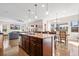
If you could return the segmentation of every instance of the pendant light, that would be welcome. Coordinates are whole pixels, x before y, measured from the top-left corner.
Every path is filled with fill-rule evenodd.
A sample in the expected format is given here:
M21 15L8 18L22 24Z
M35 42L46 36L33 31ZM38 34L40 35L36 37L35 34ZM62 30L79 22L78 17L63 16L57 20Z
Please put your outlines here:
M46 15L48 15L49 14L48 9L48 2L46 5Z
M57 30L57 12L56 14L56 32Z
M29 8L28 11L29 21L31 21L31 17L30 14L31 10Z
M45 7L44 3L42 6L43 7Z
M35 19L37 19L38 18L37 13L37 4L33 5L35 6Z

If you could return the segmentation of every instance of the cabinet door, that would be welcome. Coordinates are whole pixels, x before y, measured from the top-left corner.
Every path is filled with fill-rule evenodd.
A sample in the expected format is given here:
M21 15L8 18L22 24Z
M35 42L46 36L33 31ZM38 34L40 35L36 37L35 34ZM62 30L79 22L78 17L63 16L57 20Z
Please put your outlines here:
M26 45L24 44L26 44L25 37L24 35L22 38L22 48L25 50Z
M20 47L24 48L24 38L22 36L22 46Z
M43 54L42 48L41 44L36 44L35 53L36 56L42 56Z
M29 50L29 37L26 37L26 40L25 47L26 45L25 49L26 47L26 52L29 53L30 53Z
M37 51L35 51L36 45L37 44L31 43L30 46L30 54L31 56L35 56L35 52Z
M21 39L22 43L22 46L21 46L23 49L23 44L24 46L23 41L23 35L22 37L22 41Z
M30 45L30 49L31 51L30 52L32 56L41 56L42 54L42 46L41 39L35 38L31 38Z

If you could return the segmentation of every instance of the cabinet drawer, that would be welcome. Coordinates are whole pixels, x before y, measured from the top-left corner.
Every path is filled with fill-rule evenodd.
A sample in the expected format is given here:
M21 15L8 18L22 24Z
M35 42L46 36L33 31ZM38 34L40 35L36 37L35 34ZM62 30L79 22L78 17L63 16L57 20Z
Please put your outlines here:
M42 44L42 39L37 38L33 38L31 39L34 43L38 44Z

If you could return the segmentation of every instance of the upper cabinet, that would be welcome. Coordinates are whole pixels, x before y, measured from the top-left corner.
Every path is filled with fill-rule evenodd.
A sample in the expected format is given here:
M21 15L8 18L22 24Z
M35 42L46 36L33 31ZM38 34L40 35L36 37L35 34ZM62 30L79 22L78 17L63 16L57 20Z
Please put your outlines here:
M31 31L35 31L33 32L39 31L43 31L43 20L37 20L35 21L34 21L30 23L29 24L28 29Z

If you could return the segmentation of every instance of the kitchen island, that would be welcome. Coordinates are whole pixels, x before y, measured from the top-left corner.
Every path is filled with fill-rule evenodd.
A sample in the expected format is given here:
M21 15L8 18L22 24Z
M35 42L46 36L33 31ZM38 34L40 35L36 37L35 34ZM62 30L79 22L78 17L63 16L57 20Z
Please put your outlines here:
M53 53L54 49L54 47L53 43L55 35L56 34L49 34L37 33L33 34L29 35L31 34L22 33L20 34L21 38L21 40L20 44L21 42L20 47L22 47L23 48L25 52L29 54L31 56L49 56L54 55L54 51Z

